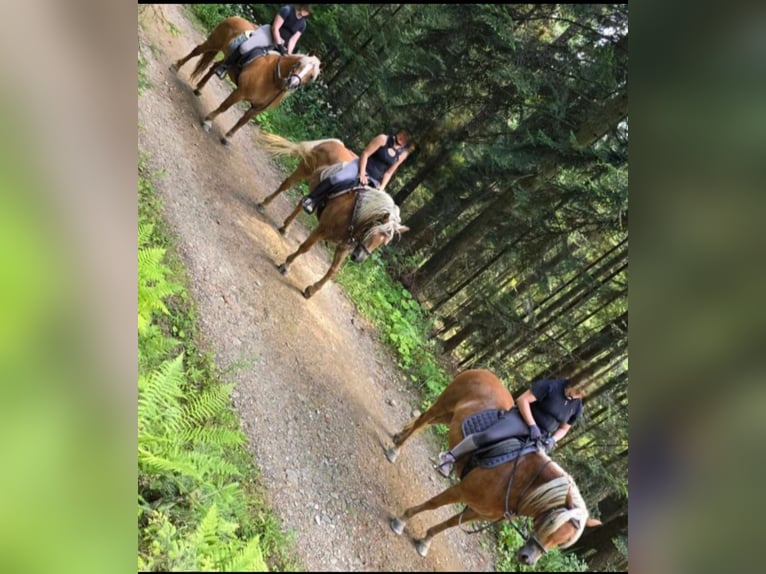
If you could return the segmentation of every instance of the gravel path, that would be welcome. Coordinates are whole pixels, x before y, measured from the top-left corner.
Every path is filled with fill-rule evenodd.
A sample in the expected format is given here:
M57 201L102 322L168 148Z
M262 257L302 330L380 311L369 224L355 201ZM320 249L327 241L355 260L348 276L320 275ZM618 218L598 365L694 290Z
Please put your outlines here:
M213 77L199 99L193 95L189 75L197 60L190 61L177 75L168 66L202 40L202 35L190 24L181 5L139 6L139 53L148 62L147 72L153 87L138 98L138 149L149 154L148 167L164 172L155 185L164 202L166 220L178 236L180 253L189 271L191 293L197 302L202 329L221 369L230 369L235 405L272 505L287 530L294 531L297 551L309 571L494 571L494 557L480 545L485 535L470 536L455 528L435 537L428 558L420 558L408 536L397 537L387 525L390 515L439 493L448 484L431 469L429 460L439 449L429 432L412 440L394 465L382 455L392 435L409 419L418 400L365 321L358 314L335 283L330 282L308 302L299 291L322 275L329 265L327 254L316 248L296 261L286 278L275 269L308 233L296 222L285 239L275 230L292 208L285 197L277 198L261 216L255 208L256 202L275 189L283 178L268 156L259 151L252 142L256 127L248 124L233 136L230 147L222 147L217 138L237 121L241 110L233 108L215 120L211 133L202 132L198 120L230 94L227 85ZM415 516L407 531L416 536L454 512L454 506Z

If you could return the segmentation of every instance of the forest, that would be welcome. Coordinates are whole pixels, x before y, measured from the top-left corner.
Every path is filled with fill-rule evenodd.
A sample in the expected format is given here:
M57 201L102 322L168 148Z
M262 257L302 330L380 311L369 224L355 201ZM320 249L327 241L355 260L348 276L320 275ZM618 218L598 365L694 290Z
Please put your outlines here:
M594 570L626 566L628 469L628 4L355 4L312 6L307 28L297 47L299 52L315 51L322 63L320 81L293 94L283 107L293 123L290 139L339 138L359 154L373 136L403 128L410 132L416 149L386 188L401 208L403 223L412 230L374 259L416 300L428 322L430 337L444 363L455 372L473 368L489 368L505 381L515 398L537 380L575 372L588 376L584 416L556 448L554 457L573 474L605 526L585 533L574 548ZM226 4L195 7L204 24L213 25L226 16L239 15L257 23L271 23L281 4Z

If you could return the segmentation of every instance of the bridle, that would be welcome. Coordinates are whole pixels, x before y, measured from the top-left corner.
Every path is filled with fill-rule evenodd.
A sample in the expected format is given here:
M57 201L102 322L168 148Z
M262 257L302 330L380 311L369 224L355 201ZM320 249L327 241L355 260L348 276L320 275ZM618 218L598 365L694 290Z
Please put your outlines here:
M546 554L547 550L537 538L533 531L530 535L525 531L528 527L520 528L513 519L520 516L516 510L509 510L509 503L510 495L518 463L520 456L515 459L511 475L506 489L505 500L505 508L503 517L491 523L480 529L472 531L465 531L470 534L474 534L482 531L505 518L524 540L526 545L530 542L534 543L540 549L542 554ZM546 462L542 464L538 470L522 491L517 498L517 505L519 505L524 496L531 486L540 475L546 466L553 460L549 458ZM529 438L521 448L525 448L530 442ZM550 512L555 509L551 509L546 514Z
M294 71L299 65L300 61L295 63L290 69L286 77L282 77L281 64L283 56L280 55L275 70L275 80L283 86L282 91L296 89L301 85L306 74L315 67L314 65L306 66L302 73L295 73Z
M372 225L367 228L361 228L355 236L357 215L360 194L364 192L363 188L355 191L355 197L354 206L348 228L349 238L347 239L347 243L353 246L353 250L361 249L365 254L368 258L372 253L363 242L364 235Z

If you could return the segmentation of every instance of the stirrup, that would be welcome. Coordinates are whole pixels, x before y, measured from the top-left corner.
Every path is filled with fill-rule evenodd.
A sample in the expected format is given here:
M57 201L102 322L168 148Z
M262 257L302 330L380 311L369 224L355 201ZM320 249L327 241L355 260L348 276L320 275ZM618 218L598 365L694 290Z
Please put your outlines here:
M224 78L226 74L227 70L227 67L222 65L223 64L218 64L214 70L215 74L220 78Z
M303 200L302 204L303 206L303 210L307 213L311 214L314 212L315 208L315 203L312 199L307 197L307 198Z

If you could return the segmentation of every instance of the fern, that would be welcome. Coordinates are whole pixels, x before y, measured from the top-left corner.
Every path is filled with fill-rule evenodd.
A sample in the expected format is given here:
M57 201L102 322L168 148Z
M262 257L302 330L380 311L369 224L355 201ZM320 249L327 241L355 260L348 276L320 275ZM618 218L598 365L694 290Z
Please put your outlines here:
M138 331L140 336L146 333L152 321L153 316L159 313L170 314L163 300L183 290L181 286L168 280L167 276L171 270L163 264L166 249L147 246L153 232L153 224L139 224L138 237L139 244L138 259Z

